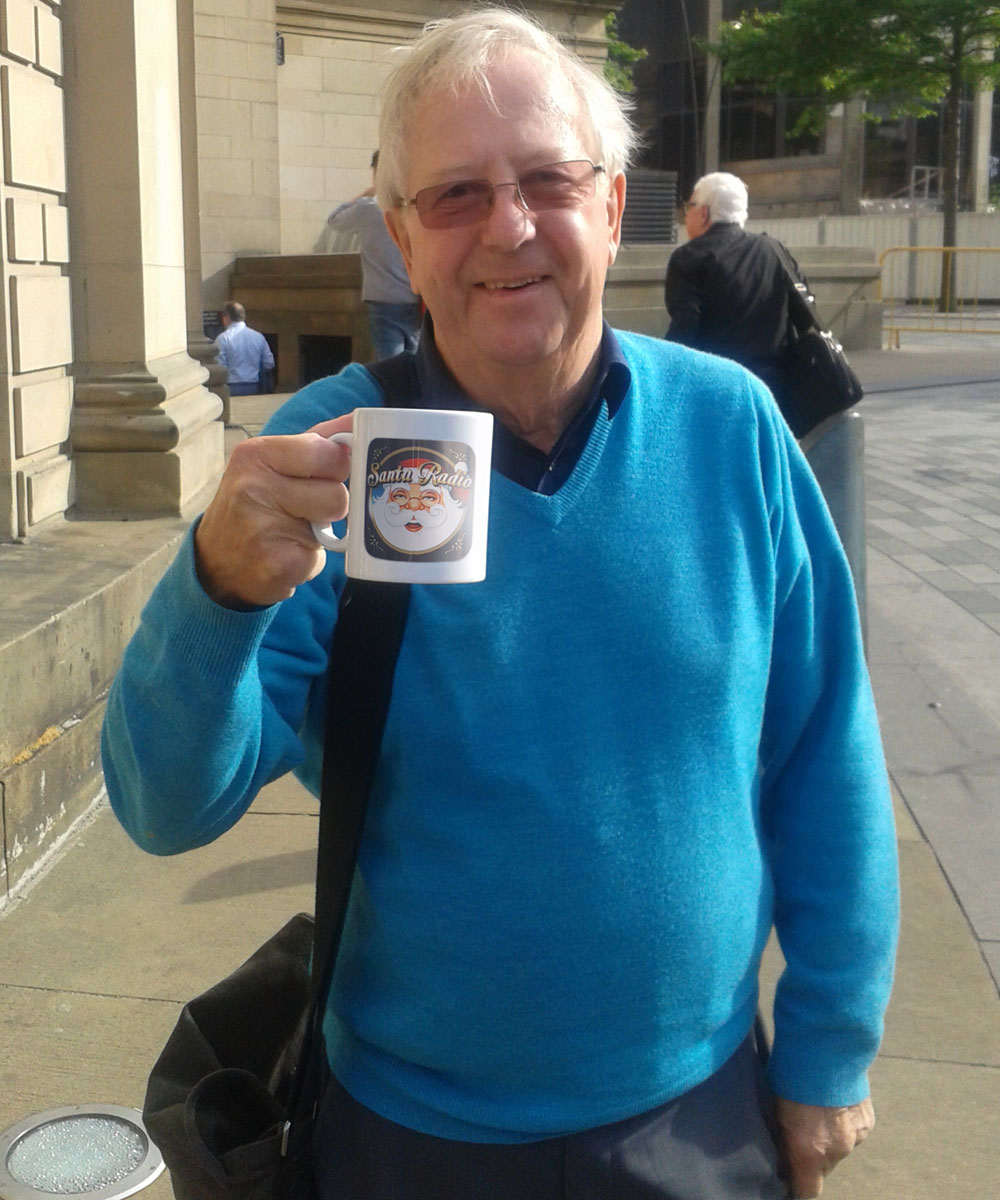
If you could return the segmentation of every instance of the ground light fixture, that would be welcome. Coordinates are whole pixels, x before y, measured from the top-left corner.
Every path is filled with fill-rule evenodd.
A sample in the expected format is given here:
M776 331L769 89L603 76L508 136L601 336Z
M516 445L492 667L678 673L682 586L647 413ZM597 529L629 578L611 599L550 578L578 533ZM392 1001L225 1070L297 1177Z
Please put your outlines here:
M149 1138L139 1111L121 1106L90 1104L51 1109L26 1118L0 1133L0 1200L51 1200L55 1196L78 1197L87 1200L123 1200L147 1187L165 1169L161 1154Z

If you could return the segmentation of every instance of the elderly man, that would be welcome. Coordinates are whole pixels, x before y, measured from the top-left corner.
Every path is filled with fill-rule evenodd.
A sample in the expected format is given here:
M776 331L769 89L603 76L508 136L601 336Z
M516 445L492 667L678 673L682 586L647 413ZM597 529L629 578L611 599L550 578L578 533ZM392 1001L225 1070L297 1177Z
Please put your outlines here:
M668 261L665 285L665 302L671 321L666 337L670 340L732 359L748 368L766 382L797 436L802 436L819 417L811 416L809 405L790 394L785 378L783 354L789 329L788 276L773 238L747 233L744 228L748 213L748 191L743 181L731 173L715 172L698 179L684 208L684 222L689 241L673 251ZM785 247L781 248L799 283L809 286Z
M847 566L816 485L766 390L740 367L657 340L613 331L602 321L602 288L618 247L632 133L615 94L580 61L527 19L498 8L434 24L390 75L383 97L378 196L430 318L414 364L424 405L487 409L497 416L487 581L463 587L415 586L325 1029L333 1081L319 1114L315 1173L323 1200L518 1200L539 1197L701 1200L818 1195L825 1173L872 1128L866 1070L877 1048L892 972L897 910L895 844L885 771ZM294 396L262 436L236 448L218 492L150 602L109 700L104 757L113 807L136 842L157 854L181 851L220 835L240 817L261 785L290 768L317 787L324 668L344 572L339 555L325 560L309 525L345 514L347 453L326 436L350 427L352 408L381 403L380 389L361 366ZM766 1080L752 1039L760 957L773 923L785 953Z

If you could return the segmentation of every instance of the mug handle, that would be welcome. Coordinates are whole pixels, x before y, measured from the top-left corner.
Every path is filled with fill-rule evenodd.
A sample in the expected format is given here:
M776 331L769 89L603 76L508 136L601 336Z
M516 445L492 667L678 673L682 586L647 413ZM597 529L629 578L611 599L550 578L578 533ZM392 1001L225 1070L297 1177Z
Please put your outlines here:
M311 526L313 533L320 545L326 549L341 553L346 553L348 539L346 534L342 537L336 536L333 532L331 523L321 524L313 522ZM328 440L332 442L346 445L351 449L353 442L353 434L349 432L333 434Z

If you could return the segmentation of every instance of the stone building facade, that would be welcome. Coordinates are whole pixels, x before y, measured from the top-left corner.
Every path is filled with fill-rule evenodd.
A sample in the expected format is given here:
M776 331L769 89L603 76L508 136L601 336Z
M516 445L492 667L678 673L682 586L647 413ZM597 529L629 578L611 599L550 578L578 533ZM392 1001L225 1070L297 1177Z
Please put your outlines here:
M366 187L377 118L377 93L394 47L412 40L426 21L452 11L453 0L392 0L385 5L345 0L0 0L0 125L3 141L0 212L3 288L0 294L0 823L0 906L102 792L98 741L104 697L145 598L216 482L224 464L225 375L205 334L205 316L225 302L237 258L313 251L334 203ZM612 0L539 0L528 7L597 64L604 54L603 17Z
M73 386L68 373L72 357L70 281L66 270L69 254L61 5L22 0L4 0L0 34L0 98L4 145L4 170L0 186L2 200L4 285L0 300L3 318L2 367L6 393L0 406L0 537L11 536L71 506L75 497L68 445Z
M236 256L310 253L318 247L332 205L366 187L377 122L377 94L394 48L411 40L426 21L454 7L440 0L394 0L391 6L307 0L73 0L0 0L0 79L4 144L3 203L3 388L0 397L0 540L18 539L69 510L78 516L144 516L186 512L197 506L221 466L223 388L209 375L203 316L225 303ZM602 56L605 4L551 0L531 6L546 22L596 61Z

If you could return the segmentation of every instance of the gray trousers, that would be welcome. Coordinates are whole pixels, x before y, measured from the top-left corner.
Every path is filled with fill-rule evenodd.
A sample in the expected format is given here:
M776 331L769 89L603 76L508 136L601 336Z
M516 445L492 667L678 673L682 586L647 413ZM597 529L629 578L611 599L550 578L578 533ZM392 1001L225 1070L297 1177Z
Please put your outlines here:
M731 1059L706 1081L662 1107L633 1118L580 1133L523 1144L501 1145L459 1142L417 1133L379 1117L352 1098L333 1080L322 1105L315 1138L317 1187L320 1200L782 1200L789 1194L779 1176L770 1100L752 1038L747 1039Z

